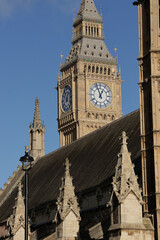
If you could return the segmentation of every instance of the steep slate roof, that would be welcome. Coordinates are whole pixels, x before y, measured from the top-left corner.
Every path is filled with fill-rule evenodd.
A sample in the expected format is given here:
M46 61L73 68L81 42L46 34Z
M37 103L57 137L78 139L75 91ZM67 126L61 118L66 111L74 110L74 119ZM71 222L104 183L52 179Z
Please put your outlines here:
M75 191L78 192L92 188L104 182L113 176L117 162L117 154L119 153L121 145L119 138L124 130L129 138L128 143L128 148L132 155L132 160L135 161L140 158L140 128L139 109L131 113L79 139L70 144L59 149L39 159L31 170L29 178L29 208L31 209L51 201L56 200L59 193L59 188L61 184L61 179L64 174L64 169L63 165L67 156L71 163L71 176L73 176L73 183L75 186ZM12 212L12 209L15 203L14 199L17 195L17 188L15 188L0 207L0 220L7 219ZM0 200L6 196L7 192L6 191L0 196Z
M99 14L97 10L95 5L94 0L82 0L81 5L79 11L77 15L77 17L74 22L74 26L77 22L87 19L96 20L100 22L102 22L102 18Z

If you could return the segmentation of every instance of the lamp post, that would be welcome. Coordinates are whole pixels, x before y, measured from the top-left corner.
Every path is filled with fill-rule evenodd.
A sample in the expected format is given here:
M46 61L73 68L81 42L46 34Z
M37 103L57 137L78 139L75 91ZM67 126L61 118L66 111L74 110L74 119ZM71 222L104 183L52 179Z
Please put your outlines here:
M25 148L25 155L20 158L20 160L22 164L22 169L25 173L25 240L28 240L28 175L30 168L31 170L32 164L32 162L35 160L30 156L29 155L29 148L27 145Z

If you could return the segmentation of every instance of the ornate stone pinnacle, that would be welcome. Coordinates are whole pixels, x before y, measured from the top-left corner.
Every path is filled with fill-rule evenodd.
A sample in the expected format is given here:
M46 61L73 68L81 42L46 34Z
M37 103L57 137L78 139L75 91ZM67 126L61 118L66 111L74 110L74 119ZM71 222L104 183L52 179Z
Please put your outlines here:
M65 164L64 164L66 168L65 169L66 172L69 172L70 170L71 163L70 163L68 158L66 158Z
M122 133L122 137L118 138L122 141L121 144L121 153L128 152L128 150L127 145L128 145L127 141L128 137L127 138L126 133L124 130Z
M124 130L122 133L122 137L120 138L122 141L122 145L127 145L128 143L127 144L128 137L126 136L126 132Z
M121 145L121 150L119 154L118 155L118 160L117 165L115 169L115 176L113 177L113 181L112 183L113 187L113 191L117 197L120 203L124 199L125 199L127 195L130 191L134 192L134 193L137 197L142 204L142 201L141 194L137 180L137 176L135 174L134 170L134 166L132 163L131 159L130 154L128 151L127 145L127 141L128 137L126 136L126 132L123 131L122 133L122 137L120 139L122 140Z
M18 192L21 193L22 193L22 185L21 180L18 184Z
M62 178L62 184L60 188L60 193L58 198L57 199L57 206L59 214L60 214L61 220L64 220L65 218L71 210L75 213L78 219L80 219L80 215L79 210L80 212L78 205L77 199L74 191L74 187L72 182L72 178L70 175L70 167L71 165L68 158L67 157L64 164L65 168L65 176L66 177Z

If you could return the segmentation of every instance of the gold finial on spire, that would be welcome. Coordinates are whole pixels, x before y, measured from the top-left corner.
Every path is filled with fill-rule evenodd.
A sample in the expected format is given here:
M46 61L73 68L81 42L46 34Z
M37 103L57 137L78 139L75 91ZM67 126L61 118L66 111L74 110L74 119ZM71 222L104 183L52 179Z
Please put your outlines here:
M62 64L62 63L64 55L63 55L61 51L60 59L61 57L60 67Z
M28 153L29 151L29 146L25 146L25 153Z
M101 18L103 16L102 11L102 4L100 4L100 12Z
M61 62L64 56L61 51L60 59L61 57Z
M75 8L74 7L73 14L73 20L75 20L76 14Z
M115 55L117 55L117 50L119 49L115 48L114 47Z

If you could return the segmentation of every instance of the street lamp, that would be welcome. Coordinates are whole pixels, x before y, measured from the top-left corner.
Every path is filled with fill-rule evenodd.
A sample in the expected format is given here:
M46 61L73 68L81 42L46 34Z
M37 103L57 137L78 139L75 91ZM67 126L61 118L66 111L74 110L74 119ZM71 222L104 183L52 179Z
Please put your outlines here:
M25 155L20 158L20 160L22 164L22 170L25 171L25 240L28 240L28 175L30 168L31 170L32 164L32 162L35 160L30 156L29 155L29 148L27 145L25 148Z

